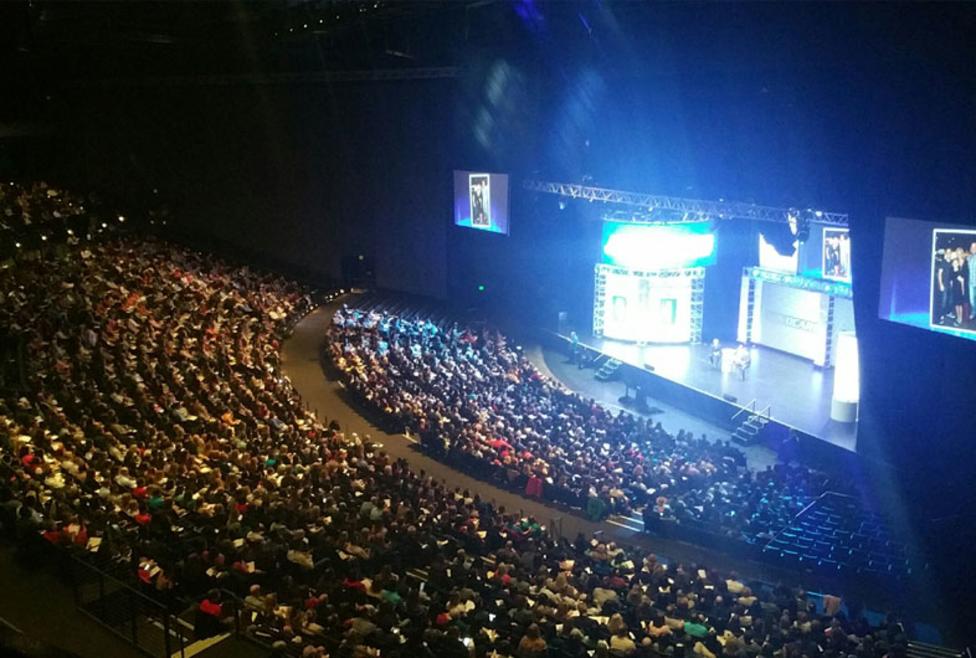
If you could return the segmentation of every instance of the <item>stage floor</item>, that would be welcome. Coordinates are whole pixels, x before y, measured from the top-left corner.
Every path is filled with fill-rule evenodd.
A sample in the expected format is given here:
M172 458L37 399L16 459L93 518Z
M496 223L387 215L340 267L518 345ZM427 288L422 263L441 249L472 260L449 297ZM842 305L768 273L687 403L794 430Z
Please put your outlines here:
M744 381L735 373L723 373L711 366L708 360L710 349L708 345L640 345L590 336L580 341L585 346L637 367L653 366L655 374L704 394L720 398L726 395L734 396L743 407L755 399L758 409L771 405L771 416L777 421L852 452L856 445L856 424L837 423L829 418L833 385L833 369L821 370L805 359L760 346L751 347L752 362ZM735 347L731 344L722 347Z

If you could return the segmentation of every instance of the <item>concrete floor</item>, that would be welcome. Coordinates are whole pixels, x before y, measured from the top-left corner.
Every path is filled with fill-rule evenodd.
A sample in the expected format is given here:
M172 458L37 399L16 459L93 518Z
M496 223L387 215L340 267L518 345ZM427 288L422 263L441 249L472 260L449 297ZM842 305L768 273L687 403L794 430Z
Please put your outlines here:
M36 567L23 560L15 549L5 545L0 550L0 618L23 633L32 640L46 643L86 658L145 658L145 655L76 609L71 588L65 583L65 579L50 566Z

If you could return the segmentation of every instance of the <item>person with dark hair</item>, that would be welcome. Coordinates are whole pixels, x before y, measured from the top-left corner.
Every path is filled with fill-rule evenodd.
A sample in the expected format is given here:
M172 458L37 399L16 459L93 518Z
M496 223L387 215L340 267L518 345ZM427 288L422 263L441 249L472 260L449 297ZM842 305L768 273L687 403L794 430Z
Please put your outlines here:
M952 263L951 252L947 247L932 255L935 259L935 297L933 303L933 316L932 320L934 324L945 324L953 312L952 289Z
M547 642L541 635L539 624L533 623L528 626L518 645L516 655L520 658L540 658L546 654L547 650Z
M964 258L961 247L953 252L950 264L949 277L948 303L953 310L954 325L958 327L963 325L965 321L964 312L964 306L967 300L966 270L963 262Z

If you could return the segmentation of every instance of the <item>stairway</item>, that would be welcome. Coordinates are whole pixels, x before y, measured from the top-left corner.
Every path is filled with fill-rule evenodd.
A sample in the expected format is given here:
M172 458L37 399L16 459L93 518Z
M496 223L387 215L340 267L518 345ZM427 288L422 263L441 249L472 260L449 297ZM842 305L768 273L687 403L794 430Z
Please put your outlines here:
M599 381L604 382L612 380L616 375L622 365L621 361L614 358L609 358L603 362L595 373L594 378Z
M751 413L733 432L731 437L734 442L743 446L749 446L757 444L760 440L762 432L768 424L769 420L768 416L761 415L756 413Z

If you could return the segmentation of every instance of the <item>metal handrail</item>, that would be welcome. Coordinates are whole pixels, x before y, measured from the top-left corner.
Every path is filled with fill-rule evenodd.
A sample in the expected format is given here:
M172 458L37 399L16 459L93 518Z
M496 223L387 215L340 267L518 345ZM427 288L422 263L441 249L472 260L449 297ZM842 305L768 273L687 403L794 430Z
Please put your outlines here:
M751 411L754 415L757 399L753 399L753 400L742 407L734 414L730 420L734 421L736 418L746 411Z
M769 548L781 534L791 527L798 519L819 502L829 497L836 497L847 498L857 500L856 496L849 494L830 490L826 490L815 497L786 523L785 525L778 529L766 543L764 548Z

